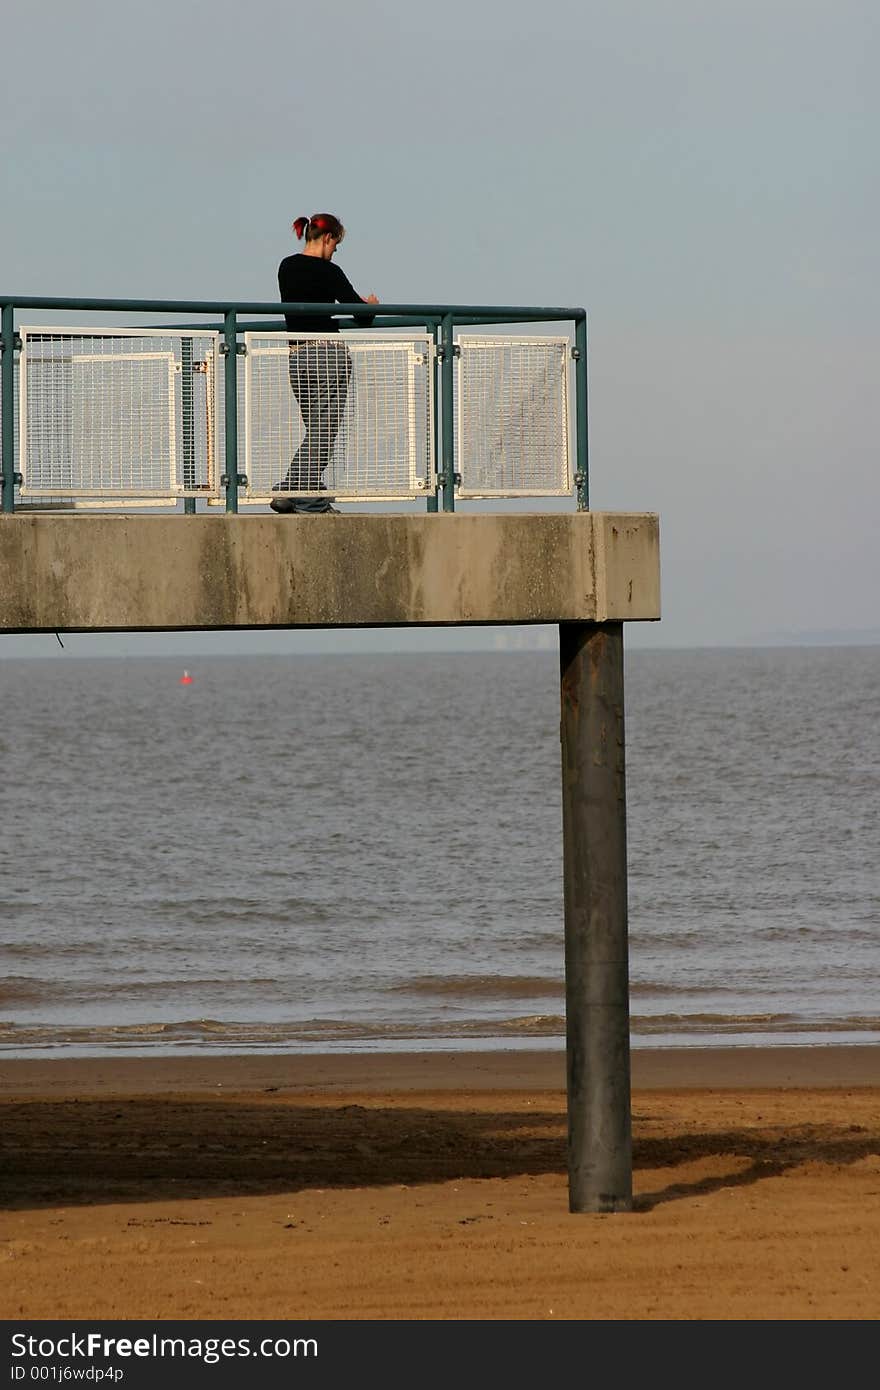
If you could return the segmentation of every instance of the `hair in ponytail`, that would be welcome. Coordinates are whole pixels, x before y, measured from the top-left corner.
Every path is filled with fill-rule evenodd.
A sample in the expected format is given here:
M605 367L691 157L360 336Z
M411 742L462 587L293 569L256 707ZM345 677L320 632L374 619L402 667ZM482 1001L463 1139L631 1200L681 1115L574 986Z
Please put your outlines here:
M317 213L309 217L300 216L292 223L292 228L298 240L302 240L304 234L307 243L316 240L325 235L329 234L340 242L345 235L345 229L342 223L335 215L328 213Z

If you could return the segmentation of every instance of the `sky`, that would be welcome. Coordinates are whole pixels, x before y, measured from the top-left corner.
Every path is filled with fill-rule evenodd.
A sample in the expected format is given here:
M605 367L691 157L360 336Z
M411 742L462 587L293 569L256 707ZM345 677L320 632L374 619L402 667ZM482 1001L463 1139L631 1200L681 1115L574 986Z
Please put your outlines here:
M627 626L628 645L671 647L760 643L820 634L880 634L878 415L880 12L875 0L559 0L551 9L523 0L448 0L440 7L396 0L297 6L265 0L155 0L148 6L48 0L7 8L2 24L0 294L276 300L278 261L297 246L289 226L296 215L333 210L349 231L337 259L360 292L393 302L585 307L589 334L591 506L660 513L663 621ZM143 650L160 638L68 636L66 651ZM0 654L58 652L54 637L2 638ZM244 640L216 634L162 639L180 652ZM306 636L251 634L264 649L293 649ZM496 643L499 633L434 635L440 644Z

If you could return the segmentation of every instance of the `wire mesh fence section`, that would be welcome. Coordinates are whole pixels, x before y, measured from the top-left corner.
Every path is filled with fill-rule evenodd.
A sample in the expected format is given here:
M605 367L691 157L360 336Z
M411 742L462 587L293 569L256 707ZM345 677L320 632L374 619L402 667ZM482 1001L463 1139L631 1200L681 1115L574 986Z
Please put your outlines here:
M461 478L457 494L462 497L568 495L572 488L569 404L570 340L562 337L516 337L496 335L460 335L455 384L457 429L456 466Z
M395 500L423 496L434 483L433 438L433 344L428 334L374 335L358 332L321 335L245 334L245 467L248 500L264 500L274 492L313 496L325 491L341 499Z
M142 330L44 328L22 328L19 370L19 463L22 498L160 499L202 495L217 490L216 374L218 334L205 332L192 335Z

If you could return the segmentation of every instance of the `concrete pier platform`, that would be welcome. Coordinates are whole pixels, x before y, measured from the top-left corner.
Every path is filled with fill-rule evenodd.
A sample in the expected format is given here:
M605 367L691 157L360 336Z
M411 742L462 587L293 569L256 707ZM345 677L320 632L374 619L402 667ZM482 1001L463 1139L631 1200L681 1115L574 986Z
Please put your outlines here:
M102 631L589 622L656 620L660 617L659 519L654 513L462 514L299 516L86 514L78 513L0 515L0 632Z

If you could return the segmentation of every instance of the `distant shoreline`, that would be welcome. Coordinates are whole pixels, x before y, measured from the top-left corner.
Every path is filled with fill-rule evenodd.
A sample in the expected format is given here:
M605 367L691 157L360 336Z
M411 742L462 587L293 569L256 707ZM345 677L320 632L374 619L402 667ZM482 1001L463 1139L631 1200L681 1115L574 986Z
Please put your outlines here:
M193 630L174 635L178 641L168 643L166 633L85 634L65 632L63 649L54 634L1 634L0 658L11 660L164 660L181 662L185 659L336 657L367 656L493 655L556 654L556 625L550 625L548 634L534 630L534 640L526 646L521 626L502 629L497 637L476 638L477 629L457 629L471 635L472 640L434 637L434 629L412 629L402 647L382 635L386 630L372 629L369 636L340 649L338 633L332 644L314 635L283 629L276 634L276 645L266 644L266 633L256 630L236 635L237 646L216 641L215 634ZM633 630L641 625L629 624L626 636L628 653L670 654L692 652L864 649L880 646L880 632L832 633L745 639L708 643L686 644L645 643ZM132 643L143 647L142 652L128 649Z

